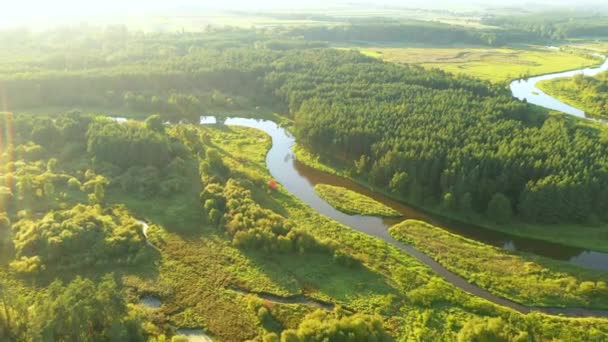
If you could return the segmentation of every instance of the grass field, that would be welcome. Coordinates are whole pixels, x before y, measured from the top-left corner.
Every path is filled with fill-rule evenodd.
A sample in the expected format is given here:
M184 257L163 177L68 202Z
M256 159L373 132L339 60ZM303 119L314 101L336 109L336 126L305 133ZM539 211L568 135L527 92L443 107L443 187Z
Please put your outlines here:
M429 68L438 68L456 74L464 74L477 77L497 83L504 82L523 76L529 76L578 68L598 64L599 60L578 55L537 46L526 47L515 48L451 47L368 47L356 48L366 55L390 62L416 64Z
M391 228L390 232L396 239L412 244L432 257L447 268L474 283L495 293L518 302L536 306L589 306L600 308L608 308L608 273L585 270L568 264L540 257L512 252L480 243L448 232L421 221L408 220Z
M608 54L608 41L602 41L596 40L592 41L579 39L581 40L573 40L569 41L568 46L576 49L586 50L606 55Z
M335 208L347 214L360 215L380 216L387 217L398 217L402 215L395 210L373 199L366 196L342 187L323 184L317 184L315 187L315 192L322 198Z

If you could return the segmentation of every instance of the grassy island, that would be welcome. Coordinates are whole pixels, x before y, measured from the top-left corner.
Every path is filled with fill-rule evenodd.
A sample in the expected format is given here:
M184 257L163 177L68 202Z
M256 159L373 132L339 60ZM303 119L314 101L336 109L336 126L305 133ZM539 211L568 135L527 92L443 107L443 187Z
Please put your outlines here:
M402 215L395 210L369 197L343 187L327 185L328 184L316 184L315 189L316 193L336 209L348 214L352 214L376 216L391 217L398 217Z

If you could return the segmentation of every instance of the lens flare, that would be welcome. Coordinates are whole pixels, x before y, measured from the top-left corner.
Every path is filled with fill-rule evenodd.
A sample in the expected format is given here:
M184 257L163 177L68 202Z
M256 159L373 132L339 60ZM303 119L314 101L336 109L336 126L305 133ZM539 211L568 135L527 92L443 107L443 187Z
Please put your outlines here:
M2 110L0 118L0 211L6 211L8 203L6 203L9 199L14 198L14 185L12 168L13 166L13 151L14 149L12 145L14 133L14 125L13 114L8 111L8 102L4 85L0 84L0 103Z

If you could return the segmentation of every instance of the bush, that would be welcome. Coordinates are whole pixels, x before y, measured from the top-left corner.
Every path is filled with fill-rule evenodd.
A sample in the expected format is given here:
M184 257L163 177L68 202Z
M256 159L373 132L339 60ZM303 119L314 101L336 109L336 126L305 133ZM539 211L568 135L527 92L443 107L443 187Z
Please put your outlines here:
M501 193L496 193L492 198L488 204L487 211L487 216L491 219L498 223L506 223L510 221L512 217L512 212L511 203L508 197Z
M460 331L458 335L458 342L468 342L472 341L483 342L522 342L528 340L528 333L515 331L500 318L492 318L488 319L474 319L466 323Z
M34 221L22 220L15 224L13 241L15 246L16 260L12 265L15 270L25 273L35 273L51 267L55 267L72 269L107 264L125 264L132 260L131 253L140 250L143 242L135 226L136 222L131 218L125 210L118 208L105 211L97 206L90 206L78 205L69 210L50 212L41 219Z
M379 316L372 316L361 314L355 314L351 316L345 316L341 317L339 313L329 313L318 310L305 317L303 321L299 324L298 328L293 330L285 330L281 335L281 341L286 342L308 342L341 341L345 340L354 341L360 341L379 342L392 340L388 334L384 331L382 320Z

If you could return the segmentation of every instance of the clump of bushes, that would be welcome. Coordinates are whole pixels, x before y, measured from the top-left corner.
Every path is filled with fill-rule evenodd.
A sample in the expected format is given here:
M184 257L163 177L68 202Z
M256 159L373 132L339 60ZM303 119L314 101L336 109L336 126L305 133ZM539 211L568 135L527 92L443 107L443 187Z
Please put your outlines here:
M235 246L249 249L262 250L268 253L297 253L301 254L318 252L332 255L335 262L343 266L352 267L359 263L349 255L338 250L338 246L328 241L319 241L311 235L298 227L290 220L268 209L262 207L254 201L251 191L235 179L230 179L223 185L216 183L209 183L201 194L201 199L206 217L209 223L223 228Z
M68 210L51 211L42 218L37 220L23 219L13 225L14 236L13 241L15 247L16 257L11 266L15 271L28 274L41 272L49 268L68 269L79 269L85 267L103 266L110 264L133 264L139 261L140 253L144 253L143 240L139 232L140 226L134 219L130 217L125 209L119 207L105 210L98 206L89 206L80 204Z
M341 313L330 313L322 310L318 310L306 316L296 329L292 329L284 330L281 334L281 341L297 342L334 341L360 341L377 342L390 341L393 339L385 332L381 317L362 314L356 314L349 316L342 315Z

